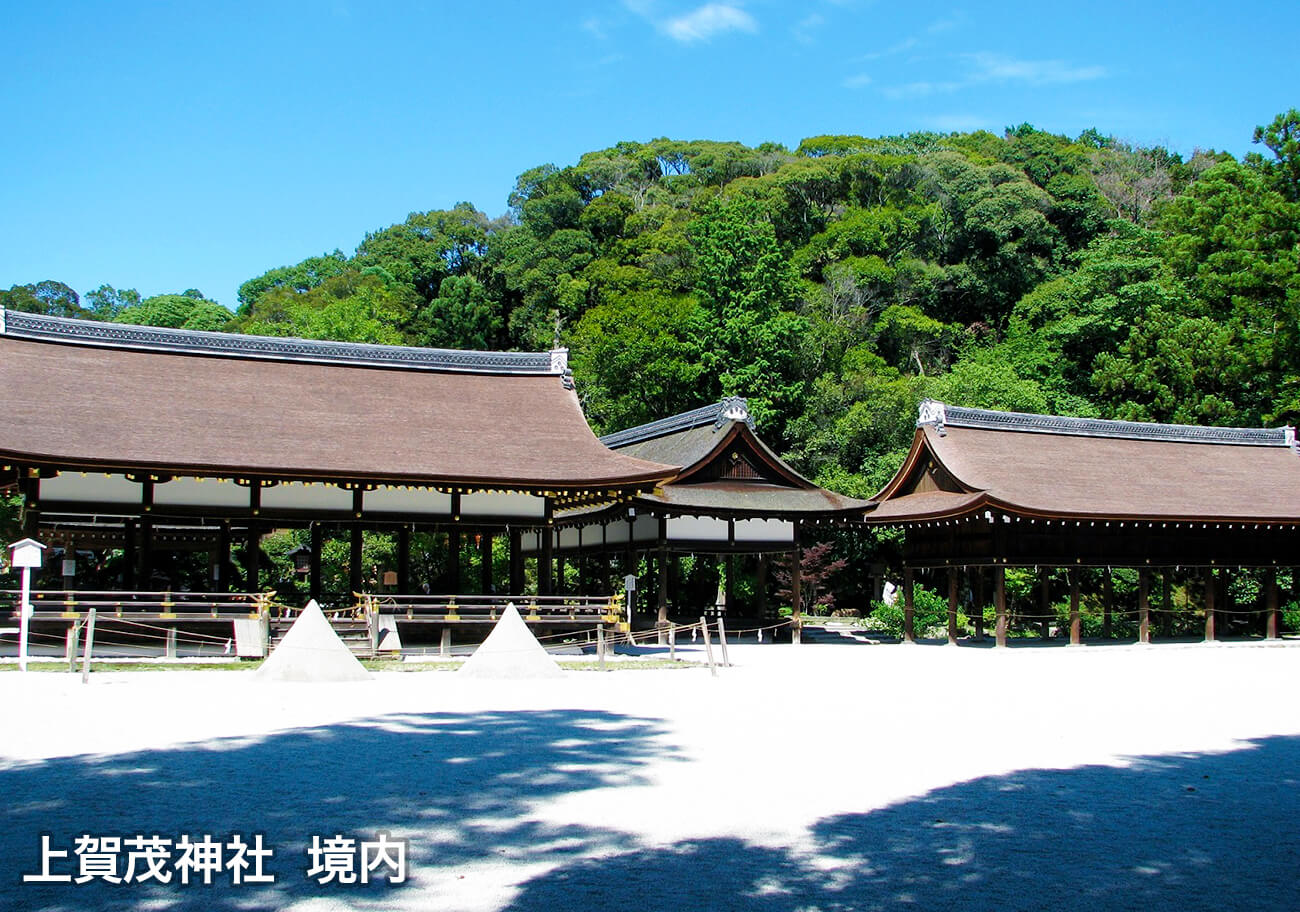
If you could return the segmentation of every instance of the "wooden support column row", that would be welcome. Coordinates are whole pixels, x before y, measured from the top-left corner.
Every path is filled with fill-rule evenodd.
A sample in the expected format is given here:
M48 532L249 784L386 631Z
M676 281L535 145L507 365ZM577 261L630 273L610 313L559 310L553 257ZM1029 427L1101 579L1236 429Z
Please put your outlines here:
M999 566L994 569L994 592L996 619L995 646L1000 647L1007 647L1008 621L1005 585L1005 567Z
M1079 570L1071 570L1069 574L1070 583L1069 606L1070 646L1076 646L1081 645L1080 585Z
M1150 644L1149 604L1150 586L1150 570L1140 568L1138 576L1139 585L1138 594L1138 643L1143 644Z
M1204 612L1205 618L1204 638L1206 642L1214 642L1216 638L1216 628L1215 607L1216 603L1215 592L1217 582L1213 568L1207 567L1204 572L1205 590Z

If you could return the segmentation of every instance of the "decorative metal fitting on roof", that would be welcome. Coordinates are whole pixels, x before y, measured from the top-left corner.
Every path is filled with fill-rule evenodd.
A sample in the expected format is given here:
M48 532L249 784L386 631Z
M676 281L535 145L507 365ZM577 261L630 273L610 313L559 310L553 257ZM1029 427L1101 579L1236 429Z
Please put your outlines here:
M945 435L946 407L943 402L927 398L919 404L917 425L918 427L929 424L933 424L940 435Z
M746 399L737 396L723 398L718 407L718 411L714 426L716 431L730 421L744 422L753 428L753 420L749 412Z

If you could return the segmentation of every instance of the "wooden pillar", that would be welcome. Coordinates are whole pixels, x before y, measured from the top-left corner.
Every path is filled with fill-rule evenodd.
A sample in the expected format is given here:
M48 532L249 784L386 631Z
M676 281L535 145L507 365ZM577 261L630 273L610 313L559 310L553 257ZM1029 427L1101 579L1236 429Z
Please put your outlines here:
M1005 586L1005 567L999 566L994 569L994 593L996 617L995 646L1000 647L1007 647L1008 622Z
M1138 643L1147 645L1150 641L1149 612L1150 571L1143 568L1139 570L1138 609Z
M224 593L229 591L230 587L229 574L231 546L231 525L229 520L223 520L220 525L218 533L218 541L216 562L217 568L213 578L213 588L216 593Z
M493 534L487 530L480 530L479 554L480 562L480 592L487 596L493 592Z
M509 589L511 595L522 595L524 588L524 563L522 551L522 534L520 530L512 529L508 532L510 576Z
M461 588L461 531L459 527L453 526L448 530L448 560L447 585L451 594L460 594Z
M361 593L364 584L363 567L363 532L360 523L354 522L349 524L350 538L349 581L350 593Z
M959 570L955 567L950 567L948 573L948 606L947 629L947 642L951 645L958 645L958 620Z
M411 528L408 524L403 524L398 528L397 539L397 591L401 594L409 594L411 590L410 568Z
M561 553L555 556L555 571L554 594L559 595L565 594L566 584L566 569L567 563L565 554Z
M1216 638L1216 620L1215 616L1216 606L1215 594L1216 584L1216 578L1213 568L1207 567L1204 572L1205 588L1204 606L1205 616L1205 633L1204 638L1206 642L1214 642Z
M756 588L758 618L761 622L767 617L767 598L768 556L765 552L758 555L758 562Z
M152 577L154 567L153 550L153 519L149 516L143 516L140 521L139 572L138 581L142 589L148 590L153 586Z
M123 531L123 586L127 591L136 589L138 552L137 551L137 523L133 520L125 520ZM227 591L225 588L219 591Z
M1111 638L1113 631L1113 609L1114 605L1113 578L1110 568L1106 568L1105 574L1103 578L1103 617L1102 634L1103 638Z
M1277 574L1275 570L1270 570L1267 574L1265 585L1265 635L1267 639L1277 639L1279 635L1279 624L1280 602Z
M669 600L668 596L669 578L669 558L667 546L667 517L659 517L659 524L657 549L658 559L657 602L657 611L656 624L659 629L661 638L666 637L666 630L669 623L668 610Z
M1050 568L1043 567L1040 573L1040 638L1044 640L1048 639L1050 635L1051 607L1050 594Z
M903 585L904 609L902 642L908 644L915 644L914 603L914 569L910 567L904 568Z
M1070 601L1069 612L1070 634L1070 646L1077 646L1081 644L1080 587L1079 570L1075 569L1069 572L1070 584Z
M310 545L311 551L309 573L309 590L311 599L320 600L322 593L322 572L323 528L319 522L313 522L310 527Z
M729 553L724 556L724 615L731 618L734 613L734 579L735 565L734 556Z
M800 524L796 521L793 532L793 542L794 546L791 556L792 561L791 576L792 609L791 620L792 642L801 644L802 610L801 598L802 578L802 562L801 531Z
M1230 584L1232 572L1230 568L1224 567L1219 570L1219 585L1216 600L1216 613L1219 617L1215 625L1224 627L1225 634L1230 630L1229 623L1232 617L1234 606L1231 593Z
M261 530L260 521L255 518L251 518L248 525L246 541L246 554L245 561L247 591L255 593L260 591L260 550Z
M1162 573L1162 601L1163 607L1161 621L1161 636L1168 638L1172 637L1173 623L1172 582L1172 572L1171 568L1166 568Z
M984 576L981 567L976 566L970 569L973 576L974 600L974 641L983 642L985 638L984 612L985 602Z

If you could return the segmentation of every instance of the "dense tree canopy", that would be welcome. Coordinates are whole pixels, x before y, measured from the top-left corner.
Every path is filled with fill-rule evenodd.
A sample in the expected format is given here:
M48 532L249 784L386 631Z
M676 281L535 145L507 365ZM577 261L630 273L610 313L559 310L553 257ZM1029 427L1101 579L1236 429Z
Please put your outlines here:
M471 204L410 214L403 222L365 234L352 255L337 251L268 270L242 284L235 315L194 291L151 297L105 285L83 295L52 279L0 291L0 304L16 310L198 329L483 349L572 347L578 389L593 425L602 432L657 418L733 393L749 397L762 432L807 473L840 490L866 496L890 476L910 440L917 401L927 395L974 406L1154 420L1253 425L1300 420L1300 113L1291 108L1253 132L1260 151L1243 158L1203 151L1186 160L1167 149L1134 147L1092 128L1073 140L1022 124L1006 131L873 137L830 135L807 138L797 147L664 139L622 143L583 155L574 166L541 165L518 177L506 215L494 220Z

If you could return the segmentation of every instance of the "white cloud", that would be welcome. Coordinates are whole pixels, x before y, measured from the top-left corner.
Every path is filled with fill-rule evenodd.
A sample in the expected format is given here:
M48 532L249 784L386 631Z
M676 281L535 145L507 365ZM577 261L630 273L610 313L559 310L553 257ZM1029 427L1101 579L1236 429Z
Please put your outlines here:
M844 88L853 89L859 89L871 84L873 80L869 74L862 73L844 78L841 84Z
M1022 60L985 52L963 55L976 66L971 78L971 82L998 81L1022 81L1037 85L1055 83L1065 83L1094 80L1106 76L1106 69L1100 66L1073 66L1059 60Z
M812 13L797 23L793 28L792 32L796 40L804 44L812 44L814 40L814 32L826 23L825 17L817 13Z
M665 33L679 42L686 43L709 40L716 35L732 31L757 32L757 23L749 14L739 7L723 3L709 3L681 16L667 20L661 27Z

